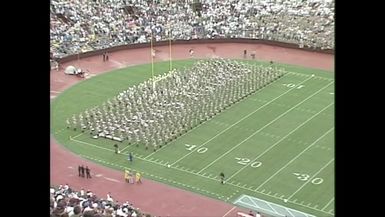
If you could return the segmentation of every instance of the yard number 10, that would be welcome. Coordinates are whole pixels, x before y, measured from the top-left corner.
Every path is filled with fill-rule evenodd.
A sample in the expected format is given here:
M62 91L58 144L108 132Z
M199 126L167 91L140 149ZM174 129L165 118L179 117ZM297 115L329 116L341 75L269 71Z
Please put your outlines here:
M298 85L291 83L287 83L289 84L282 84L285 86L291 88L296 87L296 89L300 89L304 87L304 85L300 85L296 86Z
M198 153L205 153L208 149L205 147L201 147L197 149L196 150ZM192 151L194 150L195 147L196 149L196 145L193 145L185 144L187 150Z

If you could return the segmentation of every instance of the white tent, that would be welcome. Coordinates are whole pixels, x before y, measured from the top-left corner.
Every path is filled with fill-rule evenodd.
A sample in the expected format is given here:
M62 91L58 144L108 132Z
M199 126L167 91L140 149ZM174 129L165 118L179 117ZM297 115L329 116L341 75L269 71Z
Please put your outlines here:
M71 66L67 66L65 70L65 74L77 74L77 70L74 66L70 65Z

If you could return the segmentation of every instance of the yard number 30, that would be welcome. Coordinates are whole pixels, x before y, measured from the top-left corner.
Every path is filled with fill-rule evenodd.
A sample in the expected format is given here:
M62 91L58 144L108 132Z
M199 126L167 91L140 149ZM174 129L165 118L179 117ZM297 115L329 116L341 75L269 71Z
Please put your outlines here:
M305 181L309 180L310 176L311 175L306 174L292 173L300 180ZM315 178L311 180L311 183L315 184L318 185L316 184L321 184L323 181L323 179L321 178Z

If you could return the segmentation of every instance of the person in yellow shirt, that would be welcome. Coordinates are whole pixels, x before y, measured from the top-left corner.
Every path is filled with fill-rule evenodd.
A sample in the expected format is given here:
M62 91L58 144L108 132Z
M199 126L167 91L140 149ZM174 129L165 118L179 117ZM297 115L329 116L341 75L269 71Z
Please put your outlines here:
M135 182L135 175L133 171L130 171L128 174L129 183L134 184Z
M130 179L129 175L129 171L127 170L126 170L124 172L124 177L125 181L129 183L129 177Z
M141 174L138 172L136 172L136 182L138 183L142 183L141 178Z

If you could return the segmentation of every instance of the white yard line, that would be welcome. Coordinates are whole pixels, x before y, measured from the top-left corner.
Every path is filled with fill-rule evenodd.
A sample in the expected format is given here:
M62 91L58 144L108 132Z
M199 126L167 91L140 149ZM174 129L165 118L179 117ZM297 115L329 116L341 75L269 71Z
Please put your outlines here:
M253 206L257 208L261 208L252 198L248 197L248 198L251 202Z
M271 203L267 203L267 204L275 213L279 214L280 213L276 211L270 204ZM253 200L252 199L252 201L253 201Z
M81 133L77 135L73 137L72 136L73 139L78 137L82 135L83 134L85 133ZM71 137L69 138L71 139Z
M177 160L173 163L170 165L172 166L178 162L185 158L191 154L194 153L195 150L198 149L224 133L230 129L231 128L238 124L242 121L254 114L256 112L268 105L274 101L292 90L296 89L293 87L268 102L244 117L228 127L223 130L202 144L192 151L191 151ZM309 77L298 84L301 84L311 79L313 77Z
M67 128L64 127L60 129L53 133L56 134L57 134L61 132Z
M290 214L292 217L296 217L295 216L289 209L286 209Z
M260 188L269 181L276 175L284 169L290 164L293 162L300 156L314 145L324 137L330 132L334 130L334 127L333 127L330 129L321 136L311 144L298 154L286 164L271 176L267 179L261 184L257 187L257 191ZM248 164L236 173L233 176L245 168ZM259 155L257 158L252 161L253 162L257 159L258 159Z
M195 130L201 126L205 125L203 124L208 122L206 120L205 122L199 125L190 130L183 134L179 137L178 138L178 139L190 133ZM165 145L164 145L155 152L153 152L145 157L146 160L149 156L150 157L159 151L163 149L167 146L169 146L169 144ZM264 89L265 88L260 88L262 89L257 90L254 94ZM264 87L266 87L274 83L274 82L268 84ZM171 143L175 142L175 140L171 141L173 142L169 142ZM197 148L197 149L202 146L204 146L202 145L198 147ZM229 126L230 129L233 126ZM234 124L232 125L234 125L238 124L236 123ZM253 112L253 113L257 111L257 110ZM252 114L252 113L248 115L248 116ZM305 81L300 82L302 83ZM193 152L192 150L191 153ZM246 116L245 118L247 118ZM228 125L227 123L226 125ZM173 165L172 163L171 165Z
M334 161L334 158L332 159L325 165L320 169L310 178L293 193L286 199L288 200L292 197L298 192L308 183L312 180L313 180L314 176L315 178L316 176L317 175L332 162Z
M240 197L235 201L232 203L235 204L241 201L245 196L246 195L241 195L241 197Z
M204 123L201 124L188 131L184 134L181 135L178 139L186 135L200 127L204 125ZM163 146L157 150L157 152L154 152L146 156L145 159L152 156L153 155L162 149L169 145L165 145ZM258 90L254 93L254 94L264 89L266 88L262 88ZM230 128L240 122L242 119L240 121L228 127ZM270 85L274 83L274 82L267 84L265 87ZM291 89L288 90L288 91L279 96L279 97L290 91ZM309 79L304 80L305 81L300 82L300 84L308 80ZM257 111L257 110L248 115L248 116L252 114ZM304 75L306 76L311 78L310 75ZM204 145L205 143L204 144L198 147L197 148L197 149ZM287 72L290 74L292 74L292 72ZM275 100L274 98L271 102ZM175 140L171 142L172 144ZM174 165L175 161L174 163L170 165ZM295 87L291 88L294 89ZM226 128L225 131L227 130ZM191 153L193 152L192 150ZM184 155L183 158L185 157ZM270 103L269 101L268 103ZM247 118L246 116L245 118ZM222 133L221 131L220 133Z
M218 182L220 180L219 179L207 177L197 173L187 171L180 168L172 167L172 169L178 170L182 172L188 173L193 175ZM225 183L228 185L242 189L247 191L259 193L263 195L278 199L282 199L259 191L254 191L244 187L236 185L237 184ZM100 146L85 142L75 139L74 139L70 137L70 140L85 144L90 146L105 150L112 152L115 150L106 148ZM294 204L295 204L299 206L305 207L318 211L328 214L330 214L331 213L322 210L311 207L298 203L290 201L287 201ZM154 164L160 166L164 166L164 165L157 163L153 161L148 160L143 158L137 157L137 159L143 160L143 161ZM124 155L128 155L126 154L121 154Z
M85 142L80 140L74 139L75 138L70 136L69 138L70 140L85 144L95 147L97 147L97 148L109 151L114 152L114 150L102 147L100 147L100 146Z
M121 152L121 153L125 150L130 147L129 143L126 147L119 151ZM131 146L132 146L132 145L131 144Z
M288 71L284 70L286 72L293 75L302 76L310 76L312 75L303 74L301 73ZM335 80L333 78L329 78L320 76L315 76L315 75L312 77L326 80L333 81Z
M328 205L330 205L331 202L334 201L334 196L333 198L320 210L324 210Z
M280 115L258 130L256 131L245 139L223 154L215 160L200 170L198 173L202 172L204 170L219 160L226 155L239 146L255 135L268 126L272 123L279 119L283 116L288 113L296 107L300 105L309 99L323 90L335 82L330 82L329 84L320 89L297 104L290 109ZM263 154L269 150L275 146L271 146L270 148L266 150ZM298 127L295 130L305 123L310 120L311 119L309 119ZM330 103L329 107L331 105Z

